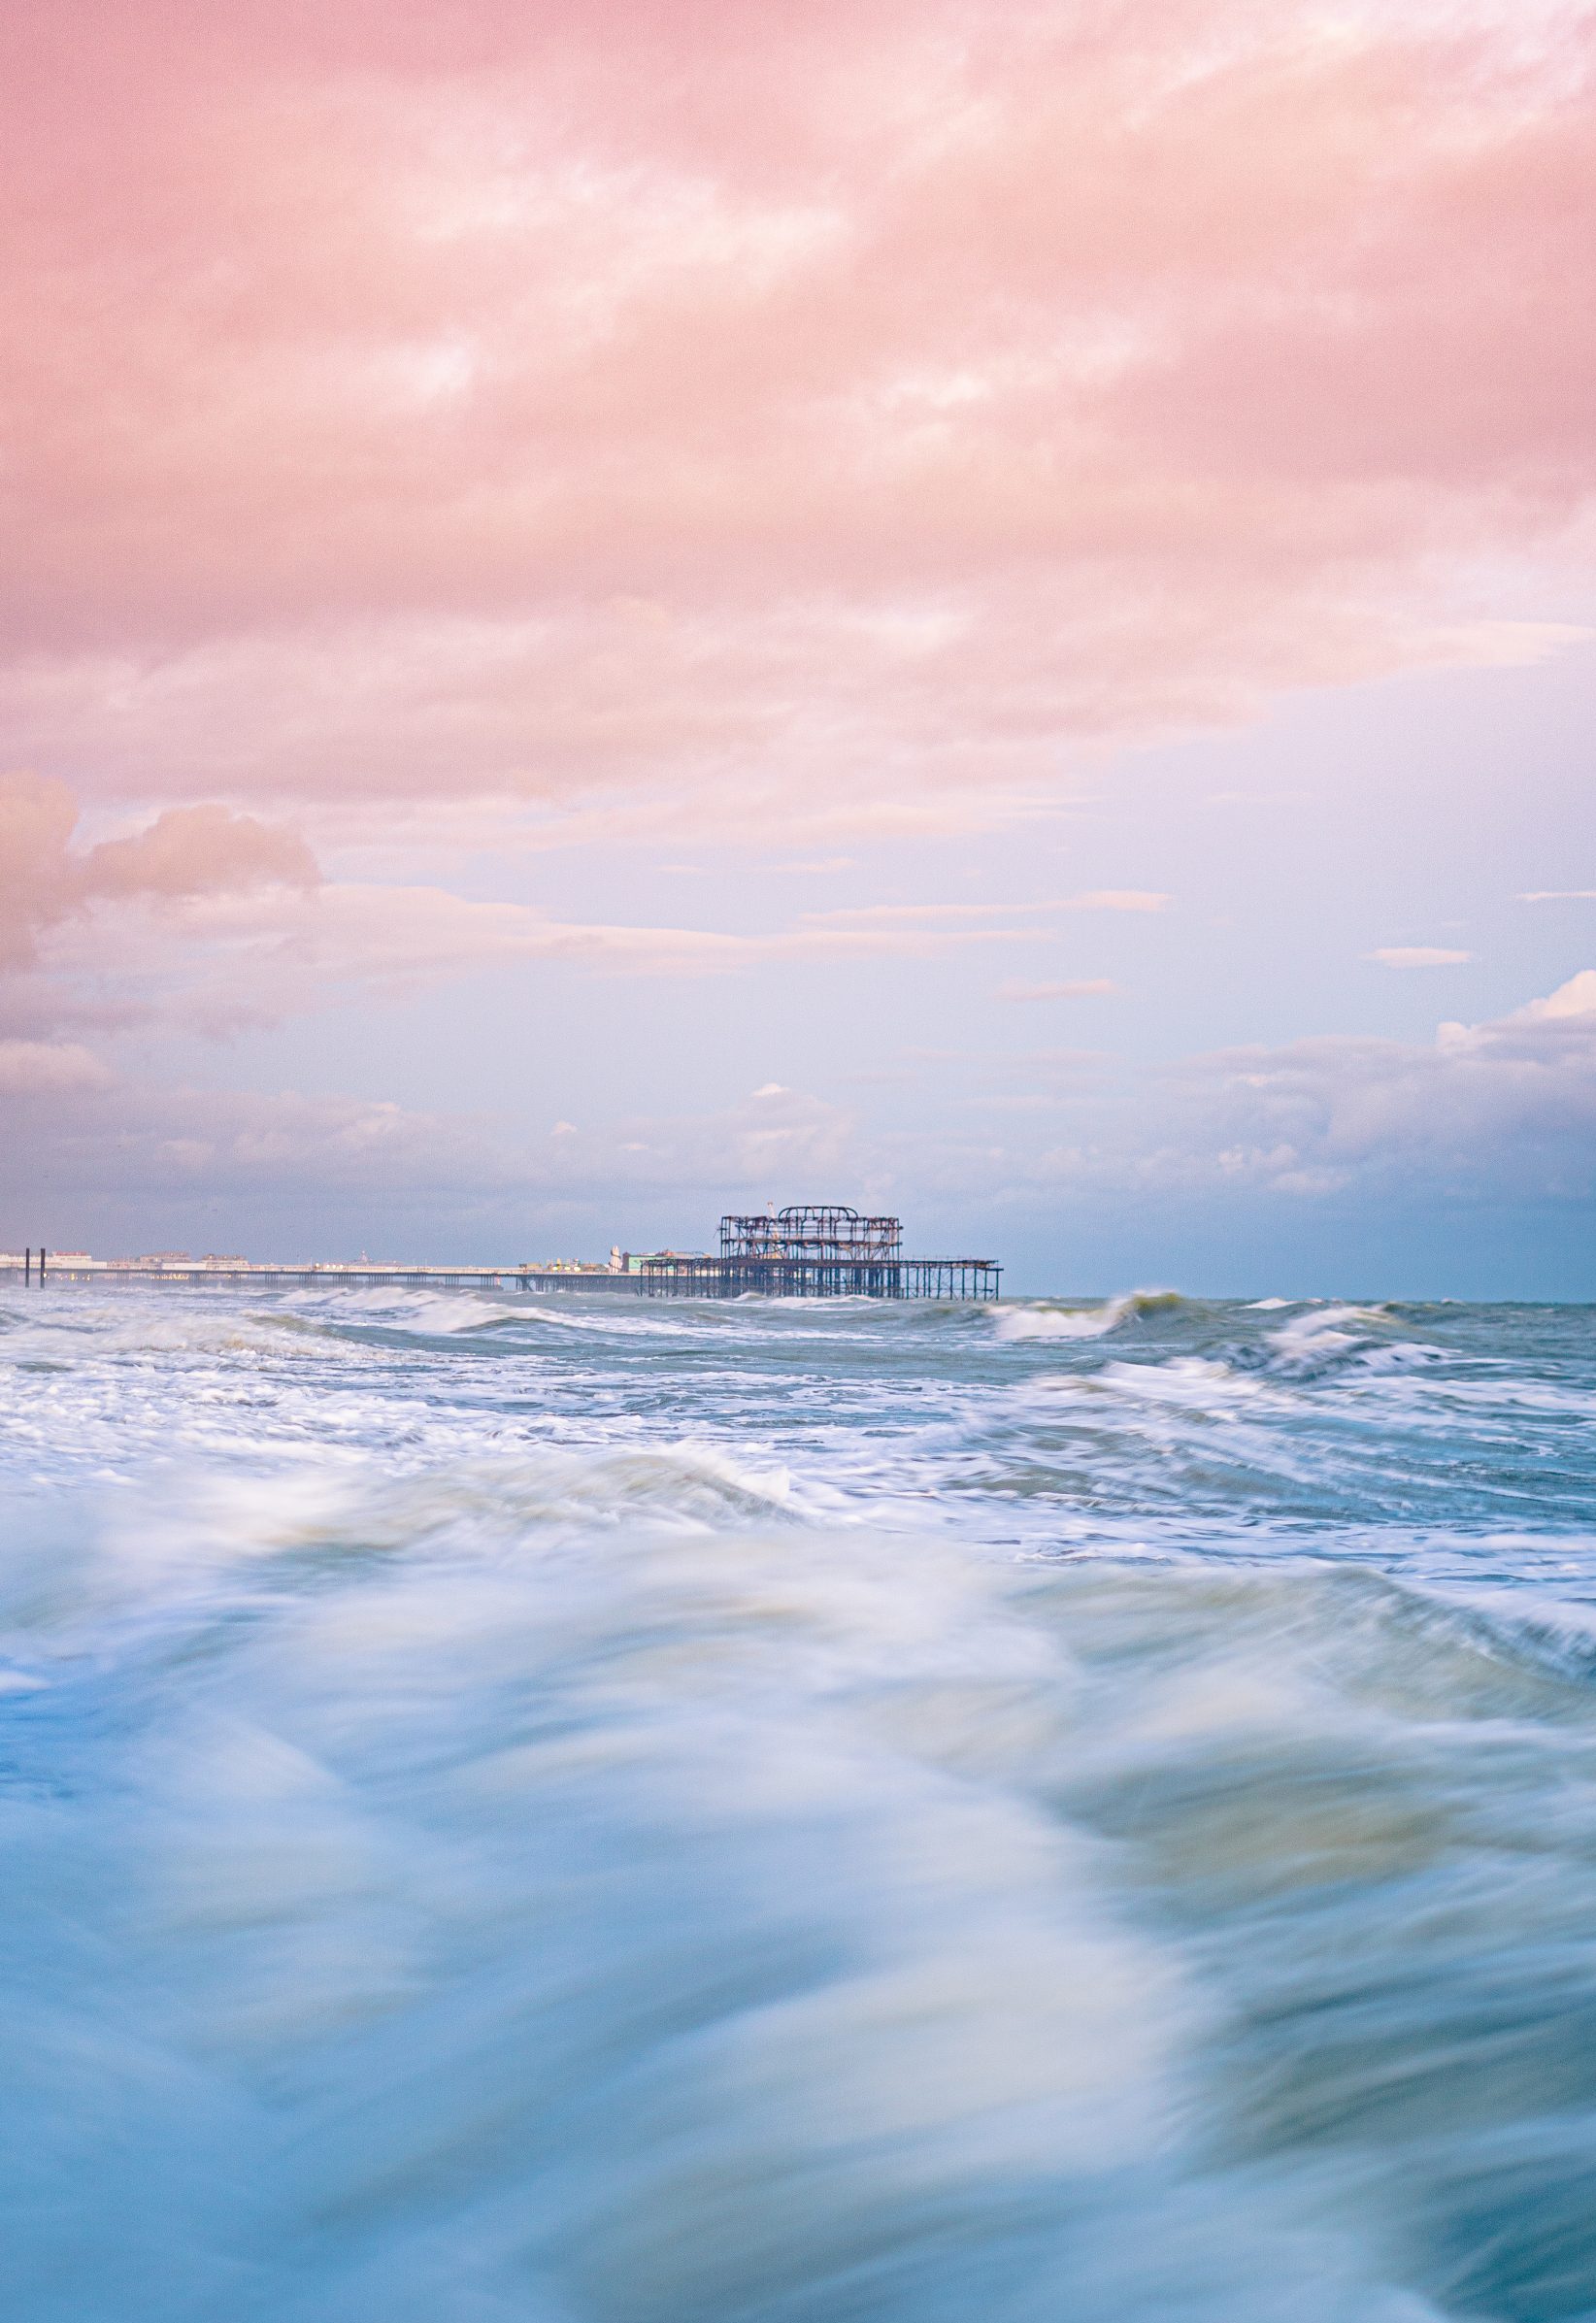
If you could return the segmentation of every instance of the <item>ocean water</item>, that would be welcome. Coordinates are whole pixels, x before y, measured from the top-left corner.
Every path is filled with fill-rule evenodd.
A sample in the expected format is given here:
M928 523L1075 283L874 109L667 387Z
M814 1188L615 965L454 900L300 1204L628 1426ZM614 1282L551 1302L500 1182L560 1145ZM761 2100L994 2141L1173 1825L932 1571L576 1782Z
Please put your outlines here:
M0 2313L47 2323L1402 2323L1596 2317L1596 1310L1123 1300L975 1309L61 1288L0 1298L0 1826L3 1832Z

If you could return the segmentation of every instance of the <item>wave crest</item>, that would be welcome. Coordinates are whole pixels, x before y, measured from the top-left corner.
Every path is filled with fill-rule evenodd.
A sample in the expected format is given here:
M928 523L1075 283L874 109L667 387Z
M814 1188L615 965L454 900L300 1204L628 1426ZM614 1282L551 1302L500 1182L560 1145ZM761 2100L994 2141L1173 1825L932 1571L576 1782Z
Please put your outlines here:
M1038 1302L999 1310L992 1320L997 1337L1007 1341L1089 1340L1105 1336L1128 1320L1147 1314L1177 1311L1193 1304L1180 1293L1168 1289L1143 1288L1117 1295L1099 1306L1082 1307Z

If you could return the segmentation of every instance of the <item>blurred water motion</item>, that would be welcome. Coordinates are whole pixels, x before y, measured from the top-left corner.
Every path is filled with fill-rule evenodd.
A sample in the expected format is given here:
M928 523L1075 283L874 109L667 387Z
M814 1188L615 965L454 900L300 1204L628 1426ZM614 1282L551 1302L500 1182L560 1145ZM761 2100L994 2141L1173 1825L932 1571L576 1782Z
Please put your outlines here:
M643 1312L426 1296L73 1293L13 1297L0 1330L0 1809L5 1828L5 2312L80 2323L1386 2323L1596 2314L1596 1315L1586 1311L1209 1306L1166 1297L969 1311L743 1305Z

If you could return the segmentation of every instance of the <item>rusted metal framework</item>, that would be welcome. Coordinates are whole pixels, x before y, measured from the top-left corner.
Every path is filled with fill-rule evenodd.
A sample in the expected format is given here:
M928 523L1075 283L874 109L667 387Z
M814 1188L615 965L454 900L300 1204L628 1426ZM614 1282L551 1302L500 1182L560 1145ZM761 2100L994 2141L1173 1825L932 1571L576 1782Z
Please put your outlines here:
M881 1215L864 1216L847 1206L789 1206L780 1211L723 1216L719 1225L720 1262L726 1296L748 1292L785 1296L861 1296L893 1297L902 1296L902 1230L899 1218Z
M723 1215L718 1233L722 1258L748 1261L786 1259L815 1264L875 1264L898 1262L902 1253L902 1225L895 1215L862 1215L847 1206L791 1206L779 1211Z
M990 1260L965 1257L929 1259L904 1258L901 1220L891 1215L863 1215L846 1205L806 1205L756 1213L728 1214L720 1220L718 1256L663 1256L643 1262L642 1276L651 1295L732 1297L740 1296L996 1299L1002 1269Z

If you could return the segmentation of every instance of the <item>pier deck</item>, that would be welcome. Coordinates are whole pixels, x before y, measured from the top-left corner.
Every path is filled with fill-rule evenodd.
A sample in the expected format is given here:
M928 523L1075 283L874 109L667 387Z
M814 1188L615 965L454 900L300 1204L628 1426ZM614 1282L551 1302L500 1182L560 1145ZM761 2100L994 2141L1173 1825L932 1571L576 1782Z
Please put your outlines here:
M49 1261L46 1281L108 1286L156 1282L188 1287L327 1288L406 1287L534 1294L572 1293L633 1297L866 1297L895 1299L989 1300L998 1297L1001 1267L982 1259L906 1259L875 1265L774 1260L728 1264L714 1256L648 1262L636 1272L512 1267L349 1266L321 1264L223 1268L167 1263L159 1266ZM0 1281L13 1275L21 1283L22 1268L0 1265Z

